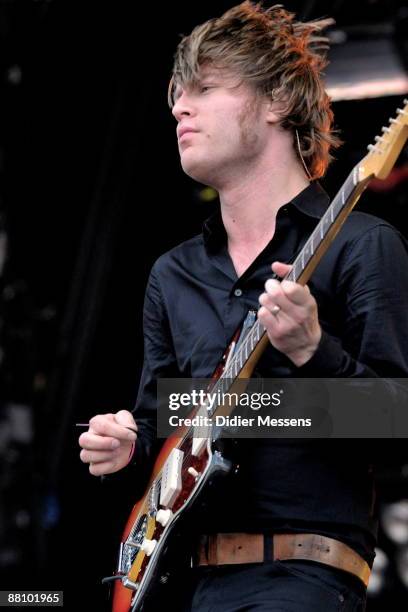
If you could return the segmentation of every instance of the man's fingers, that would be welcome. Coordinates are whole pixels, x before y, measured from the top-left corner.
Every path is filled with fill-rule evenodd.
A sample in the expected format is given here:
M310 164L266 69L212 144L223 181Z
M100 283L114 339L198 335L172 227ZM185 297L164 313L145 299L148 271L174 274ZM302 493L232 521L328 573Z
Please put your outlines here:
M287 315L282 308L282 300L278 299L274 299L270 297L267 293L264 293L259 296L259 302L261 307L258 311L258 315L261 310L263 310L274 318L274 324L277 325L281 323L283 319L287 320ZM279 309L277 313L274 312L274 307L275 309L277 305ZM270 320L268 316L268 321Z
M121 441L113 437L97 435L89 432L84 432L79 439L79 443L82 448L90 450L110 450L119 447Z
M136 424L133 421L133 425L129 424L132 428L132 430L127 428L129 427L118 424L115 419L105 418L106 415L97 415L90 420L89 425L89 433L95 434L101 436L108 436L122 440L135 440L137 436L135 432L137 428Z
M275 279L268 279L265 284L265 288L272 301L290 313L291 305L300 306L308 306L311 299L311 296L309 288L301 285L292 281L286 281L284 280L280 282ZM287 298L286 307L285 309L285 302L283 298Z
M137 438L137 425L131 412L122 410L115 414L100 414L90 419L88 431L83 433L79 439L79 443L82 448L80 458L83 462L89 464L89 472L95 476L114 473L127 465L135 447L134 443Z
M82 462L87 463L95 463L110 462L114 460L116 453L113 451L87 450L83 449L80 453L80 458Z
M285 264L281 262L273 262L272 266L271 267L273 272L279 276L281 278L282 278L288 274L291 270L293 266L288 264Z
M303 286L299 284L292 281L288 281L282 280L281 284L282 288L287 296L294 303L298 304L302 304L305 298L305 294L310 294L310 290L307 285ZM292 270L293 266L279 262L274 262L271 267L273 272L274 272L282 279Z
M126 427L132 428L136 430L137 432L137 425L133 417L132 413L126 410L121 410L117 412L117 413L113 415L115 422Z
M118 469L115 461L105 461L107 462L93 463L89 464L89 471L91 475L96 476L100 476L113 473Z
M262 306L258 311L258 317L261 322L266 328L271 329L277 330L279 327L279 322L276 316L272 314L268 308Z
M296 305L288 297L282 287L282 285L279 281L272 279L268 279L265 284L266 292L259 297L260 304L270 310L276 305L280 307L281 311L290 316L296 316Z
M301 305L299 306L307 305L307 303L310 298L310 291L305 287L293 282L285 280L281 282L281 286L282 290L290 302L296 305Z

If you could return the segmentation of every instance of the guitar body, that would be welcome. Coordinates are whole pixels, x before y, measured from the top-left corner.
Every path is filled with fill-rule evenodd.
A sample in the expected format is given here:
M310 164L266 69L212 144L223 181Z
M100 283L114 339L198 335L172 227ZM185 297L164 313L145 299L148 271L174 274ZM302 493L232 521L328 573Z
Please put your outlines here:
M166 441L155 463L151 480L142 499L135 504L130 515L123 534L120 549L118 567L118 576L126 576L124 581L115 580L113 599L113 612L139 611L154 582L160 573L167 553L171 553L171 545L177 531L177 527L184 512L191 509L205 485L210 483L216 475L229 472L232 466L222 456L218 451L212 452L210 440L199 458L191 455L192 439L188 439L179 447L180 439L175 437ZM184 452L184 457L190 454L190 458L183 462L181 469L181 488L171 505L171 514L162 515L158 514L160 510L167 511L159 502L157 489L163 467L173 452Z
M182 525L185 512L189 510L188 516L206 487L219 475L228 474L231 470L233 464L224 458L219 450L214 450L212 437L195 438L189 427L178 428L175 433L166 440L155 462L152 474L143 497L133 507L122 536L113 594L113 612L140 612L143 608L143 604L162 573L167 559L171 558L172 548ZM236 333L212 377L211 388L221 375L241 333L241 328ZM196 409L190 416L194 416L200 411Z

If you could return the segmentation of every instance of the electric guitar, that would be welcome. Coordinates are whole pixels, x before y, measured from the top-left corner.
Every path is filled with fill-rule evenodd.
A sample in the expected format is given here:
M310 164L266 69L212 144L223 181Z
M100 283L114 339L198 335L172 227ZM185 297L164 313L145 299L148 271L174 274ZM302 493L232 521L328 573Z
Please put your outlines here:
M219 432L210 428L205 436L201 425L199 431L193 427L182 427L166 440L157 458L145 494L134 506L126 525L120 546L118 564L114 575L104 580L114 580L113 612L139 612L157 581L165 582L162 569L163 559L171 548L181 517L189 513L207 486L216 476L231 471L231 464L215 446ZM294 262L291 271L284 278L305 285L319 262L372 178L385 179L390 172L408 136L408 100L404 100L404 105L382 130L382 135L375 138L375 144L368 145L368 154L355 166L331 204L317 225ZM228 347L212 377L211 392L242 392L268 342L266 331L254 315L251 323L237 333ZM201 414L211 417L232 412L233 406L215 406L210 410L204 405L192 411L192 417Z

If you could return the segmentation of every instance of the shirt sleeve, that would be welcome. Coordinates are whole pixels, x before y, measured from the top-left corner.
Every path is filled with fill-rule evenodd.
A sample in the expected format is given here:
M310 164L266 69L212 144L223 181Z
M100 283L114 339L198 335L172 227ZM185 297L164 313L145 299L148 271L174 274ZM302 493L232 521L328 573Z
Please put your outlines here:
M298 369L299 376L352 377L408 377L408 245L404 238L391 226L384 223L369 229L358 239L351 243L340 266L338 286L338 300L343 306L343 315L341 341L324 331L318 349L309 361Z
M157 380L162 377L171 378L179 375L167 314L155 265L150 273L145 294L143 313L144 350L144 360L138 392L133 414L138 426L138 436L133 458L127 469L138 474L149 474L161 445L163 441L156 438L157 390Z

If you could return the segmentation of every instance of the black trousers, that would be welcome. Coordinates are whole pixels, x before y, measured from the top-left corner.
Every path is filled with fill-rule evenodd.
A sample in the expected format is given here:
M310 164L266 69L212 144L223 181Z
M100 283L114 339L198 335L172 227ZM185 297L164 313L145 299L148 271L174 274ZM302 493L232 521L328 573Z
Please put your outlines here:
M165 593L163 601L155 603L154 610L160 610L162 606L168 606L176 612L364 612L366 604L366 589L359 579L345 572L318 563L307 561L267 561L263 563L216 567L203 567L192 569L187 569Z

